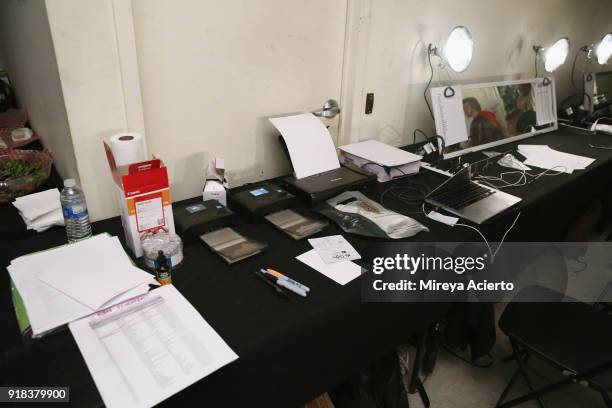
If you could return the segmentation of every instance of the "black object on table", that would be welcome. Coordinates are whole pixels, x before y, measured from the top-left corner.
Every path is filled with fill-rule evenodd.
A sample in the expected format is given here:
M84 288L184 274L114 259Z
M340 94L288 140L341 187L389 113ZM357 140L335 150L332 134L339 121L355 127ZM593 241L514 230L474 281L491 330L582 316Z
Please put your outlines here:
M359 278L342 287L293 258L311 248L307 242L295 242L269 224L255 225L239 220L239 228L246 234L268 242L270 246L266 252L233 266L228 266L200 243L184 246L184 265L174 271L173 284L239 355L239 359L172 397L161 405L185 406L195 403L212 406L298 406L341 383L410 338L423 332L432 323L447 315L449 304L362 303ZM592 200L606 190L612 182L612 152L587 147L583 133L561 130L527 139L522 143L547 144L562 151L593 157L598 160L584 171L541 179L531 185L505 190L524 199L522 203L492 219L480 227L491 241L498 240L520 210L523 214L508 239L516 241L562 240L571 222ZM0 276L0 320L2 349L6 350L8 383L22 385L69 385L72 402L79 406L100 406L101 400L75 343L68 331L62 331L24 345L20 338L10 300L8 274ZM459 304L466 308L454 324L456 345L470 344L473 351L489 350L495 338L491 304ZM252 271L266 266L280 271L312 288L307 298L292 296L289 302L280 298L251 276ZM65 243L64 230L55 230L0 246L0 268L6 267L11 259L27 253ZM410 240L464 242L481 240L474 232L464 228L452 227L427 220L419 211L411 215L431 228L429 232L420 234ZM123 239L122 227L118 217L94 223L94 233L108 232ZM423 172L414 178L433 187L443 180L438 174ZM347 239L359 252L375 240L346 234ZM392 209L405 211L406 207L394 195L386 195L385 204ZM377 199L391 184L385 183L366 193L372 198ZM341 234L340 228L332 224L319 235ZM475 337L472 316L488 317L476 319L483 334ZM501 167L494 165L489 168L490 174L500 173Z

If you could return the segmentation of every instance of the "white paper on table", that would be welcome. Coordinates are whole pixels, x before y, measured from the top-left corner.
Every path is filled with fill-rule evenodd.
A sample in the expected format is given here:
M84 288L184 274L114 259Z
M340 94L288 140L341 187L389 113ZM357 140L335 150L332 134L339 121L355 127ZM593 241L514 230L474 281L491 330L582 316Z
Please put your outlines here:
M361 275L361 267L353 262L349 261L331 264L325 264L314 249L296 257L300 261L341 285L344 285Z
M431 88L430 94L435 121L436 133L444 138L445 146L450 146L468 140L468 134L463 106L462 90L460 86L453 87L454 95L448 97L444 95L446 87L439 87Z
M308 241L325 264L330 264L361 259L360 255L348 241L341 235L333 235L335 236L330 236L318 238L308 239Z
M144 295L72 323L69 327L106 406L110 408L127 407L150 407L160 402L238 358L234 352L188 301L171 285L166 285Z
M7 269L15 286L23 301L34 337L40 337L46 332L88 315L95 311L90 308L60 292L38 279L38 277L44 270L52 251L44 251L15 259ZM151 275L149 281L129 290L110 300L102 308L148 292L148 283L156 283Z
M544 78L532 84L534 91L536 115L536 122L538 126L549 124L555 122L557 119L553 93L553 86L552 82L547 85L544 85Z
M38 278L55 289L82 303L91 309L96 310L111 299L128 290L149 280L151 275L133 266L129 258L123 249L117 237L107 238L98 238L101 236L96 236L57 249L58 253L48 259L46 263L44 272L40 274Z
M30 194L25 196L16 198L13 204L20 212L23 218L31 221L42 215L46 214L61 207L60 194L57 188L55 188L36 193Z
M341 166L340 165L333 140L329 132L322 122L311 113L275 118L270 118L269 120L282 136L286 144L289 153L296 178L299 179L337 169Z
M411 153L375 140L369 140L365 141L338 147L340 150L378 164L385 166L392 167L404 165L422 160L422 156Z
M444 215L433 210L426 214L426 218L427 217L438 222L453 226L459 221L459 218L451 216Z
M526 157L524 164L531 166L562 171L571 174L575 170L580 170L585 168L596 160L591 158L558 151L553 149L546 145L519 145L518 150L520 154Z

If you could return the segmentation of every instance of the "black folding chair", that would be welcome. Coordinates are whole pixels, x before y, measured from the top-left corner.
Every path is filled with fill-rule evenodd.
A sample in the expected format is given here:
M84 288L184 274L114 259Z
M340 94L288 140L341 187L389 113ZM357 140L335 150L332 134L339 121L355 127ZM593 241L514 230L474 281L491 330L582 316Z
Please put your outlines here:
M506 408L534 399L543 407L542 396L551 392L579 382L600 393L606 406L612 408L612 401L608 393L612 388L612 316L596 308L584 303L575 301L549 289L537 286L531 286L520 292L512 303L508 304L498 323L502 331L509 337L513 351L513 356L519 366L498 400L497 407ZM526 370L526 364L531 356L540 358L557 369L566 377L562 380L535 390ZM509 392L520 376L530 389L529 393L505 402ZM526 299L540 299L549 301L540 303L526 303L520 301Z

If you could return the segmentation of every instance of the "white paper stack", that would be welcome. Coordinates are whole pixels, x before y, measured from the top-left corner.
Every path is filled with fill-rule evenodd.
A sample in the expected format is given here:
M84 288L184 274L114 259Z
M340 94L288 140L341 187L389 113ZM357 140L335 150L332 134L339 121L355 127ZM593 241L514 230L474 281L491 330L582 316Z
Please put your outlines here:
M304 263L329 278L342 285L346 284L361 275L362 270L361 266L351 261L361 259L359 254L342 235L338 235L307 240L315 248L295 258Z
M531 166L547 169L551 169L564 172L570 174L575 170L585 169L589 165L596 160L591 158L558 151L551 148L547 145L518 145L518 152L526 158L524 164Z
M148 284L155 282L152 275L135 267L123 249L117 237L102 234L82 241L53 249L24 256L14 259L7 268L12 280L22 299L28 316L34 337L39 337L51 330L110 306L148 291Z
M416 173L419 171L422 156L411 153L375 140L366 141L338 147L343 152L339 159L345 164L352 164L377 175L378 182L386 182L398 177Z
M13 204L18 210L28 229L32 229L41 232L46 230L54 225L64 226L64 221L61 208L59 189L50 189L45 191L39 192L16 198Z

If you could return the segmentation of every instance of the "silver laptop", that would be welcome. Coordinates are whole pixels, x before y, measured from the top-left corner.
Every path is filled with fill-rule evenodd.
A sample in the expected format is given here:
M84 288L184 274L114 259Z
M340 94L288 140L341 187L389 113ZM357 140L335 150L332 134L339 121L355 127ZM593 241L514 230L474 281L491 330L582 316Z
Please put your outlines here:
M430 204L443 209L464 219L480 224L521 201L521 198L476 182L471 179L481 173L482 168L488 164L490 159L486 159L475 163L467 165L427 195L425 201Z

